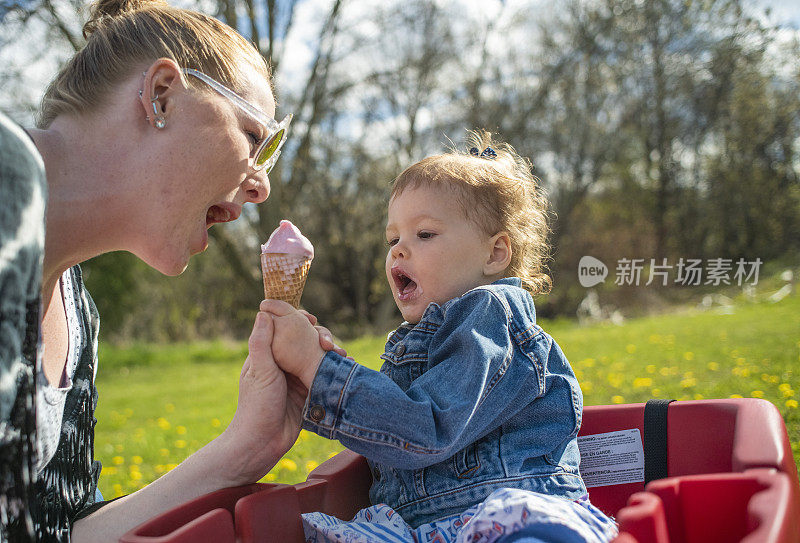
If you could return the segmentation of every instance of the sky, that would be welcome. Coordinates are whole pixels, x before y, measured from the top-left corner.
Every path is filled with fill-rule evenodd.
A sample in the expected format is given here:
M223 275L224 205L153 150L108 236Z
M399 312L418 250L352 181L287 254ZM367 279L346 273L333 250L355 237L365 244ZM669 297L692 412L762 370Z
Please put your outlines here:
M756 0L754 4L765 8L769 7L772 11L772 16L775 21L789 25L796 29L800 29L800 0Z

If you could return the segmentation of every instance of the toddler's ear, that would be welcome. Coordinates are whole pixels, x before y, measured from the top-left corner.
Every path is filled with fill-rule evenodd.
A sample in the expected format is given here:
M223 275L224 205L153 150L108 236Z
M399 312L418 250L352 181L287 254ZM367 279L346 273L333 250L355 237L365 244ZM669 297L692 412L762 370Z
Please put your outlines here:
M510 264L512 253L510 238L507 232L503 231L490 238L489 243L490 250L489 257L484 266L484 275L491 276L502 274Z

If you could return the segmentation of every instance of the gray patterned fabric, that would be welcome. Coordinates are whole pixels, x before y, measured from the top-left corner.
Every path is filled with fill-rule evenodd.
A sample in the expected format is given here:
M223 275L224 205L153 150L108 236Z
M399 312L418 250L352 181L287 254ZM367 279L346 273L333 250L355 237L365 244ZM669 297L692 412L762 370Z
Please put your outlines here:
M72 387L66 396L59 443L53 457L39 474L30 506L37 541L69 542L72 524L81 511L94 503L101 466L100 462L94 460L94 429L96 422L94 413L97 402L97 392L94 381L97 358L97 342L99 327L99 318L95 305L83 285L81 270L77 265L64 278L70 277L72 282L71 289L78 315L81 342Z
M33 526L27 503L32 497L32 483L35 479L34 469L36 446L35 436L34 379L39 357L40 283L44 243L46 188L44 166L40 156L26 133L0 113L0 540L27 541L32 539Z
M41 309L40 297L45 219L46 185L44 167L40 156L25 132L0 113L0 541L46 541L69 542L72 523L81 511L94 503L101 465L93 457L96 396L94 379L97 356L98 315L94 304L83 286L80 268L76 266L63 277L71 282L72 302L76 309L80 340L72 385L66 395L57 446L52 458L37 475L35 470L37 443L35 432L36 411L35 402L36 370L41 367L40 319Z

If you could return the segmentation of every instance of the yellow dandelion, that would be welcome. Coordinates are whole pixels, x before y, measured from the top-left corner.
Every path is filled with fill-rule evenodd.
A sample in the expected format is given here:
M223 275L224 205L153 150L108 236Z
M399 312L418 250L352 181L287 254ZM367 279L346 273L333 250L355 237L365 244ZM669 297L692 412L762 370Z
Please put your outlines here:
M138 472L131 472L129 475L132 480L137 481L143 478L141 473L137 471Z
M181 449L186 447L187 443L185 440L179 439L180 440L175 440L174 445L177 448Z
M264 478L265 481L274 481L277 479L277 475L274 473L268 473Z
M170 452L168 449L164 448L160 448L159 450L159 454L162 456L169 456Z
M117 483L115 483L112 488L116 498L123 495L123 489L121 485Z
M309 473L315 469L319 465L318 462L312 460L308 460L310 461L307 461L305 466L307 474L308 473Z
M175 405L171 403L167 403L166 405L165 403L164 410L167 412L173 412L175 409Z
M693 360L695 356L693 352L690 351L686 351L683 356L685 360L689 361Z
M132 457L132 463L137 465L142 463L143 462L143 458L140 456L136 455Z
M116 465L121 465L125 462L124 457L120 456L114 456L112 459L112 463Z
M140 472L140 469L138 465L132 464L130 465L129 466L129 472L133 473L134 472Z
M769 382L773 384L777 384L780 380L780 377L776 375L772 375L774 376L770 376L770 378Z
M760 390L752 390L750 396L756 398L763 398L764 394L764 392Z
M181 435L186 434L187 430L185 426L179 425L177 426L176 427L176 433Z
M781 383L778 388L781 392L784 392L788 390L791 390L791 385L787 383Z
M785 402L786 407L792 409L796 409L798 406L798 401L793 399L790 399Z
M292 460L287 458L283 458L278 462L277 467L280 469L285 469L288 471L293 472L297 470L297 463Z
M742 357L740 357L736 359L736 363L739 365L743 365L746 363L746 359Z
M624 375L617 373L609 373L607 377L608 383L614 388L620 388L624 381Z
M652 385L652 379L650 378L644 378L640 377L634 379L633 384L634 387L637 388L651 387Z
M169 471L175 468L179 464L175 463L170 463L165 466L167 471Z
M105 467L105 465L102 469L102 475L106 476L111 475L116 475L118 472L118 468L117 468L113 466Z
M732 394L728 397L731 398L742 398L743 396L739 394Z
M694 395L694 399L696 400L700 400L704 399L704 397L703 395L699 393L695 393Z
M708 369L712 371L718 371L720 366L719 365L717 362L712 361L707 364Z
M670 373L670 369L667 367L661 367L659 370L659 374L663 376L668 376Z
M626 347L626 352L630 354L631 354L635 353L636 349L636 346L633 344L628 344Z
M691 377L681 380L680 384L682 388L691 388L697 385L697 381L695 378Z
M157 422L158 427L163 430L167 430L170 429L171 425L165 418L161 417L159 417L156 422Z
M655 373L657 369L655 365L651 364L645 367L645 371L650 374Z
M613 395L611 399L614 404L621 404L625 401L623 396L619 395Z
M221 425L221 421L217 418L213 418L211 421L211 426L214 427L218 427Z
M788 398L794 397L795 391L791 389L786 389L782 391L783 393L783 397Z

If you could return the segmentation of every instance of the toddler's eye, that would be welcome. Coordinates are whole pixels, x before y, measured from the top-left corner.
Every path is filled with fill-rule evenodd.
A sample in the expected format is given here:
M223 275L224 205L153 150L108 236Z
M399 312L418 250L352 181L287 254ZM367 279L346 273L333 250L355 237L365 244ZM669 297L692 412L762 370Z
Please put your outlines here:
M423 231L417 234L419 239L430 239L434 237L436 233L431 232Z

